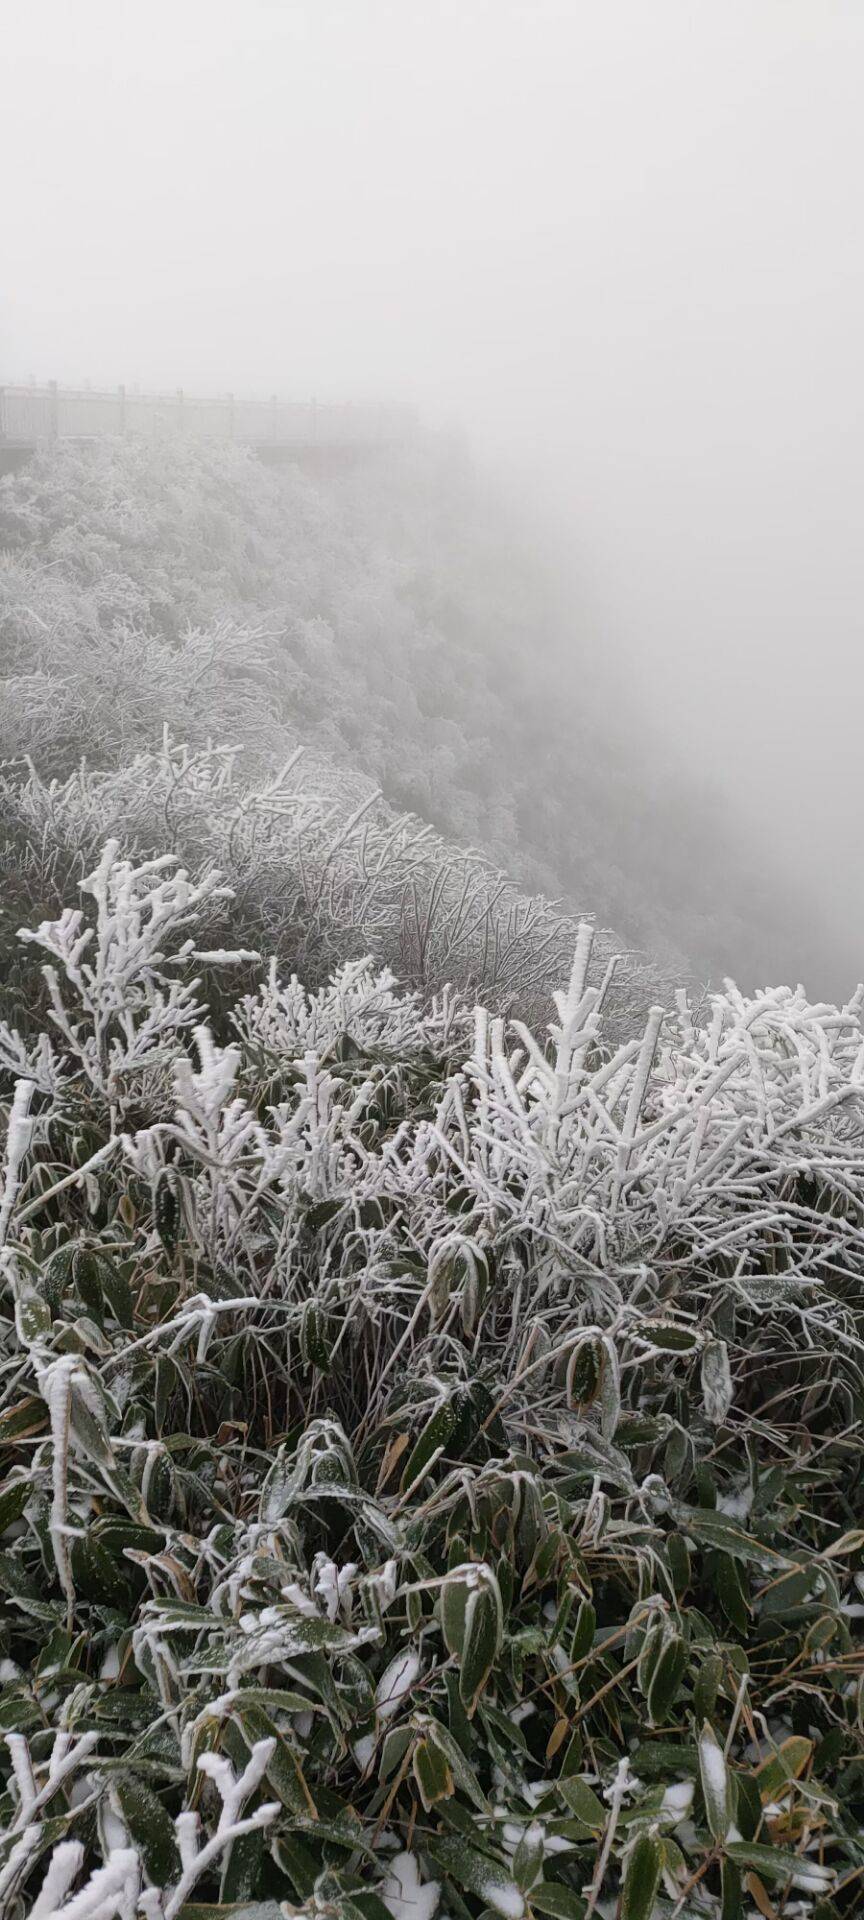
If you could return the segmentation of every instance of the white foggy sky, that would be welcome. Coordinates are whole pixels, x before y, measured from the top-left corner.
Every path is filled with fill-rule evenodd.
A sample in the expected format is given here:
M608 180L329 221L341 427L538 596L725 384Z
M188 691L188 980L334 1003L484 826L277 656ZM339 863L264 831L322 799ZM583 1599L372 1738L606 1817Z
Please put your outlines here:
M433 419L464 421L487 456L513 474L572 564L598 636L613 639L672 737L749 812L758 841L806 862L814 912L838 915L864 955L864 898L860 861L864 454L864 245L861 232L864 74L864 6L854 0L280 0L3 0L3 61L0 375L308 396L411 398Z

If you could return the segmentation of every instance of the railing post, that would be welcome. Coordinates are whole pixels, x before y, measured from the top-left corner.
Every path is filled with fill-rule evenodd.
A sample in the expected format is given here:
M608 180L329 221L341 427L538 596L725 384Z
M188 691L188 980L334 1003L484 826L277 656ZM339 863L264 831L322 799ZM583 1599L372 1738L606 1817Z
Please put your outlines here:
M323 420L316 395L306 403L307 424L305 435L302 423L303 402L287 403L284 421L279 396L272 393L268 403L260 399L239 411L244 433L253 445L268 441L275 446L299 436L300 442L315 447L332 444L340 432L348 438L387 444L398 435L393 425L393 413L380 404L361 407L325 403ZM206 435L207 421L215 418L213 433L218 436L220 416L224 421L224 433L232 442L238 438L238 416L236 396L232 390L207 400L193 398L191 418L185 406L185 390L180 386L174 390L174 430L178 437ZM135 398L131 432L154 435L171 431L172 419L169 391L141 395L137 382L128 391L124 383L115 387L116 430L124 439L129 432L128 392ZM53 379L37 389L32 375L29 382L33 438L54 441L60 438L60 401L76 395ZM24 390L0 386L0 440L9 438L11 421L20 432L14 396ZM110 390L100 389L93 397L99 405L95 432L110 431ZM66 430L73 432L66 409Z

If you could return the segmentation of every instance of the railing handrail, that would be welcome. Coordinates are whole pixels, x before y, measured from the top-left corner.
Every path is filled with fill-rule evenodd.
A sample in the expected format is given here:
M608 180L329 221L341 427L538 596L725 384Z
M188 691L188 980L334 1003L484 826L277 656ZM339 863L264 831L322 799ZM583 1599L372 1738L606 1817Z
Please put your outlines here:
M63 409L69 406L117 409L120 433L135 432L134 420L143 413L169 415L176 420L206 413L221 424L212 436L247 441L250 418L266 427L260 439L278 443L284 429L293 428L285 442L296 436L296 427L305 417L309 442L326 441L332 429L336 439L339 422L349 425L362 441L373 443L405 436L414 418L411 408L395 403L285 399L280 396L245 396L229 392L207 395L184 390L140 391L127 387L64 387L52 381L44 384L9 382L0 385L0 440L34 441L57 438L90 439L115 428L103 420L91 421L88 428L63 423ZM20 430L10 432L8 423L17 412ZM27 406L35 410L28 423Z

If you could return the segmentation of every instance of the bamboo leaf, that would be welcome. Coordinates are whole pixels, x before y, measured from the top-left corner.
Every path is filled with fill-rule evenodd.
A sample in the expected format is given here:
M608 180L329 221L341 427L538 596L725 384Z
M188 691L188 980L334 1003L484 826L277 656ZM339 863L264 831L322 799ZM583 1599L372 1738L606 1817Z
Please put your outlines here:
M661 1843L655 1835L644 1832L637 1835L630 1852L623 1883L621 1902L621 1920L651 1920L662 1871L663 1855Z

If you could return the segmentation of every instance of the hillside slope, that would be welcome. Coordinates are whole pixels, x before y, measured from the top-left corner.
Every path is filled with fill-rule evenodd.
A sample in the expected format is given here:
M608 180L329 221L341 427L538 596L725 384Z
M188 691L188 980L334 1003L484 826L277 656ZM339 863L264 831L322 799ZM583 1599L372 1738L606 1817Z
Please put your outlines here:
M215 861L235 891L238 940L256 939L315 984L342 960L367 954L428 994L450 983L539 1018L574 949L574 917L518 889L484 852L438 835L429 823L389 805L369 773L386 772L394 756L376 704L385 705L376 658L387 659L404 631L406 653L417 619L394 591L402 566L350 525L348 510L293 469L274 478L242 452L102 446L46 454L0 492L0 731L3 900L0 906L0 960L20 1018L27 1020L35 956L16 942L19 924L55 913L111 835L131 854L161 854L168 846L196 868ZM608 965L624 949L606 998L610 1028L628 1027L657 993L662 966L627 953L621 936L598 928L597 955ZM394 734L393 743L407 766L413 743ZM423 737L418 733L412 763L423 766Z
M373 781L495 835L495 809L546 795L551 857L564 803L537 761L515 583L530 570L503 555L497 588L466 502L450 526L420 530L437 485L403 466L321 489L243 458L112 448L45 458L3 493L0 832L0 1912L7 1920L485 1920L853 1920L864 1874L862 1687L864 1320L864 988L839 1010L790 989L672 996L657 967L614 966L616 939L507 884L488 860L379 798ZM482 779L452 733L436 760L456 702L467 727L487 723Z
M781 959L819 966L819 939L802 931L797 910L718 821L715 809L651 750L621 692L604 680L590 635L568 635L552 583L521 549L514 530L451 443L422 435L410 446L360 469L314 483L295 467L268 469L238 449L110 445L45 453L0 488L0 649L0 752L28 748L43 772L68 771L84 752L93 765L119 764L139 746L152 747L166 718L176 738L240 740L257 767L271 766L293 737L329 769L367 777L397 812L410 811L456 844L477 847L522 886L617 928L618 940L682 971L764 978Z

